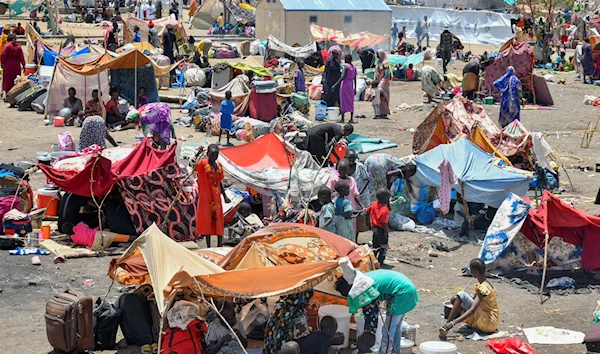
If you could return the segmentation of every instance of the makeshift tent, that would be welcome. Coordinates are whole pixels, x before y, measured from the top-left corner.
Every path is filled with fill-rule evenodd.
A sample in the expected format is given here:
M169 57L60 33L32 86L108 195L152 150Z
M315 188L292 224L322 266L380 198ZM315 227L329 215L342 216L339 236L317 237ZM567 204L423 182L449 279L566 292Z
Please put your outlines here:
M513 66L515 70L515 75L521 80L524 91L534 93L533 70L536 60L533 52L528 43L522 42L514 42L513 45L503 52L501 56L496 58L485 70L485 80L484 87L487 91L498 92L493 85L494 81L504 75L509 66Z
M341 31L321 26L315 24L311 24L310 27L311 34L315 41L337 41L338 43L345 40L346 38L345 34Z
M518 154L522 154L527 162L531 165L529 169L533 169L535 163L542 167L551 171L553 169L552 162L552 150L541 132L529 132L519 120L515 120L505 127L491 139L492 144L497 147L506 156L513 156Z
M225 100L225 93L230 90L232 95L232 100L235 104L235 109L234 114L239 115L243 115L247 112L250 94L250 91L245 82L241 79L236 77L232 80L225 86L218 89L212 89L208 90L209 93L212 99L212 102L215 107L219 107L222 101Z
M400 55L388 55L388 60L394 72L398 69L405 69L411 64L415 66L424 62L424 51L416 54L412 54L408 57Z
M418 185L440 187L441 181L439 166L445 159L449 162L458 182L451 187L463 195L463 199L469 202L483 203L489 206L497 208L510 192L519 195L525 195L528 189L531 173L509 167L503 168L492 163L492 155L487 153L468 140L463 138L448 144L442 144L427 152L416 156L414 160L417 166L417 172L410 180Z
M56 69L58 76L55 72L48 90L48 104L46 107L46 113L55 113L62 108L62 100L67 97L66 93L69 87L84 87L79 91L81 100L91 99L91 90L98 88L98 78L100 81L103 97L108 97L108 91L102 84L102 73L109 69L135 69L150 65L154 68L155 75L159 76L167 74L179 64L177 63L167 66L159 66L150 58L136 48L116 57L114 57L108 53L97 56L91 56L80 59L83 55L70 60L61 58L57 58ZM137 80L138 75L134 75L134 87L139 87ZM133 104L138 99L135 95ZM83 59L89 59L87 62Z
M238 1L227 1L225 2L217 0L204 0L194 15L191 21L193 28L206 30L213 27L219 15L224 12L224 6L226 6L228 12L230 12L232 16L229 21L234 25L237 23L241 23L245 24L254 23L256 18L256 6L260 0Z
M355 34L349 34L344 40L338 41L338 43L349 46L352 48L358 48L369 47L380 46L388 44L390 37L389 35L378 35L368 32L360 32Z
M109 276L125 285L151 283L154 288L159 312L163 315L168 306L170 295L174 295L177 290L189 288L201 296L216 296L226 298L257 298L290 294L312 288L334 272L337 267L337 262L322 262L224 272L222 268L214 264L173 241L160 231L157 226L153 225L129 247L123 256L110 263Z
M277 57L282 57L286 54L292 57L299 59L305 59L309 57L313 53L317 51L317 46L315 41L307 45L300 47L292 47L280 41L273 36L269 35L266 51L265 58L265 63L268 58Z
M245 238L218 263L224 270L234 270L271 267L293 264L329 261L336 261L342 257L348 257L356 269L366 272L379 268L379 264L374 257L372 250L366 246L360 246L344 238L324 230L312 226L288 223L279 223L270 225ZM340 295L335 289L335 279L328 279L315 288L321 292L333 295ZM312 301L312 304L321 305L326 304Z
M268 195L275 193L282 196L289 194L292 199L297 199L301 193L304 199L309 197L316 198L318 188L327 183L329 176L329 171L321 170L310 154L304 151L299 151L274 133L270 133L251 142L239 146L221 149L219 159L225 171L241 183L261 193ZM257 151L262 152L257 155Z
M456 97L452 100L447 102L441 102L416 129L413 139L413 153L418 154L426 152L441 144L447 144L462 138L466 137L483 150L489 153L494 153L505 162L509 163L507 158L489 141L494 138L501 132L491 120L481 105L479 105L463 97Z
M133 42L126 44L123 46L119 48L117 48L117 53L120 53L125 52L134 48L138 49L142 52L149 51L153 51L157 49L153 45L146 41L141 41L143 42Z

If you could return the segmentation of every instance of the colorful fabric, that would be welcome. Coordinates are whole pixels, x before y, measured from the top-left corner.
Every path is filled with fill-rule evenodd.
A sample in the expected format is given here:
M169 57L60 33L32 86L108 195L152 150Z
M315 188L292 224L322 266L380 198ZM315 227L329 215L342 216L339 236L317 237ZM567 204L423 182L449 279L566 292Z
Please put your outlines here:
M496 297L496 291L489 282L485 281L484 282L476 285L476 295L481 293L482 297L479 307L475 310L474 314L464 321L471 327L484 332L493 332L497 330L499 319L499 310Z
M532 83L532 75L534 63L536 62L535 56L529 44L525 42L516 42L503 52L502 56L495 59L493 63L486 67L485 72L484 88L489 91L494 90L494 82L504 74L509 66L513 66L515 69L515 76L528 88Z
M173 126L171 115L171 111L168 105L164 103L157 102L155 103L150 103L142 107L141 108L138 113L140 122L142 126L142 130L145 136L152 136L155 132L165 144L169 144L172 136Z
M345 216L348 213L352 213L353 209L351 205L350 201L345 198L337 197L334 202L335 206L335 214L334 219L336 234L349 240L354 241L355 239L355 229L353 224L354 218L346 219Z
M448 161L444 159L438 167L440 174L440 187L438 193L438 197L440 201L441 206L440 207L441 211L445 214L449 213L451 198L452 186L458 183L458 180L452 169L452 167Z
M196 170L198 173L198 206L196 216L196 231L197 235L210 235L223 236L224 232L224 217L222 208L221 193L221 183L224 177L224 173L221 164L217 162L217 168L214 168L207 159L202 159L197 165Z
M177 162L173 162L142 174L125 178L118 182L118 186L137 233L141 234L154 223L161 228L170 205L173 201L173 207L169 215L169 219L164 230L174 241L188 241L196 239L196 206L197 193L194 183L191 179L184 182L185 175ZM177 200L174 200L182 183L182 190Z
M342 113L349 112L354 112L354 103L355 89L354 84L356 77L356 67L351 64L344 64L346 68L346 73L341 83L340 90L340 110Z
M522 90L522 85L520 80L515 75L515 69L511 66L509 66L504 76L501 77L494 82L494 87L501 92L501 106L499 120L502 127L503 127L515 120L520 120L520 107L521 107L519 94Z
M107 131L106 124L104 120L101 116L89 116L83 122L79 140L79 151L83 151L84 149L93 145L96 145L102 148L106 148L106 144L105 140Z
M85 110L89 112L84 116L86 117L97 116L101 116L102 114L102 109L100 101L90 100L86 102Z
M2 87L4 92L8 92L15 84L15 80L21 73L25 66L24 54L21 45L18 43L9 42L4 45L1 55L0 62L3 70L2 79Z
M388 228L388 220L390 211L387 205L381 203L377 201L370 205L366 210L370 214L371 226L374 227L380 227L386 229Z
M375 154L368 157L365 161L365 166L369 175L370 179L371 201L375 201L376 197L375 193L380 188L387 188L387 173L391 171L400 169L403 166L412 162L414 156L412 155L401 158L395 157L389 154Z
M310 330L306 308L314 293L312 289L303 292L282 297L277 302L272 313L269 317L265 331L265 354L281 354L281 346L288 341L293 341L309 334Z
M421 79L422 89L427 95L432 96L438 93L438 88L440 84L444 79L443 75L441 74L431 66L424 66L421 70Z
M221 102L220 109L221 116L220 119L220 126L222 130L230 131L232 128L232 115L235 109L235 104L230 100L225 100Z
M367 170L364 164L360 162L356 162L356 166L352 177L356 182L357 188L360 194L360 199L364 207L370 206L371 202L370 197L371 189L369 175Z

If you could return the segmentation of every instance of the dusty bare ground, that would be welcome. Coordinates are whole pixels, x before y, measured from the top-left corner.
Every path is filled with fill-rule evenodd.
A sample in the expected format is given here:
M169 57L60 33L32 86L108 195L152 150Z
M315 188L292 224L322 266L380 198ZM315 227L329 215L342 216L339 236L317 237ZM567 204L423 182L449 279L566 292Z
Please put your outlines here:
M0 252L0 295L2 305L0 309L0 353L48 353L51 349L46 340L44 317L44 305L53 293L72 287L94 297L106 294L110 282L106 274L110 258L79 259L69 260L64 264L54 265L50 256L42 257L42 266L31 266L30 256L9 256L7 252ZM600 95L600 88L576 81L573 74L559 75L567 78L567 86L549 83L557 111L522 111L522 121L529 130L545 132L560 161L568 169L576 194L586 197L576 202L575 206L595 214L600 210L591 203L599 187L597 173L574 171L571 166L593 166L600 161L600 138L596 138L588 150L580 147L582 131L589 121L596 121L600 112L597 108L583 105L583 95ZM441 302L466 285L469 279L458 276L459 270L478 254L479 246L450 243L456 249L437 258L430 258L417 244L428 244L434 239L418 234L394 232L391 236L392 249L389 258L411 259L423 268L393 262L395 269L408 275L420 290L421 301L416 309L408 315L407 322L421 324L417 341L436 340L441 318ZM499 280L491 280L497 290L501 316L500 330L516 331L516 327L551 325L585 332L591 328L597 294L562 296L554 296L541 306L538 297ZM37 151L49 151L50 145L56 143L59 129L43 125L43 116L30 112L20 112L9 108L0 107L0 158L1 162L34 161ZM389 121L360 119L356 127L357 132L372 137L380 137L398 143L400 147L385 151L399 157L411 153L412 134L399 128L415 128L426 116L432 107L426 105L422 110L399 112L395 109ZM394 108L403 103L414 104L423 102L419 82L405 83L393 82L391 104ZM541 353L586 353L582 345L552 347L533 345ZM484 342L455 342L461 353L487 353ZM189 141L203 142L205 136L188 128L176 127L177 135L185 137ZM115 139L124 143L134 143L136 131L114 132ZM371 107L367 102L358 102L357 113L371 115ZM486 106L486 112L496 121L498 110L497 106ZM43 175L37 174L32 178L35 187L44 183ZM120 286L116 285L108 298L116 300ZM370 233L362 233L359 241L363 243L370 240ZM561 170L563 187L569 190L568 180ZM72 132L75 137L79 137L79 128L63 128ZM83 281L91 279L97 283L84 288ZM174 107L173 113L176 118L180 113Z

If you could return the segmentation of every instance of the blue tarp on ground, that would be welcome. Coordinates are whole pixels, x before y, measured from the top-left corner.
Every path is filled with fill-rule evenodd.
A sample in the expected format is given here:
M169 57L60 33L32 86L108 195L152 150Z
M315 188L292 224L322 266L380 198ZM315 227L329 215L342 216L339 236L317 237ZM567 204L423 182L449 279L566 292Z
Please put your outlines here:
M411 179L416 183L439 187L441 182L438 166L445 160L449 161L455 174L458 179L458 183L452 187L460 193L461 189L460 183L465 182L465 199L469 202L483 203L493 207L498 208L506 197L511 193L521 196L525 195L528 189L529 179L527 175L513 172L497 166L492 163L492 155L485 152L467 139L461 139L450 144L443 144L423 154L416 156L415 161L418 167L416 175Z
M358 153L368 153L385 149L397 147L398 145L390 142L389 140L384 140L376 138L369 138L365 136L356 133L352 133L348 138L350 141L349 148L354 150Z
M393 66L401 65L400 69L406 69L410 63L416 66L424 61L424 52L420 52L422 53L413 54L407 57L399 55L388 55L388 59L389 63Z
M58 55L58 53L46 49L44 50L43 59L43 64L47 66L54 66L55 64L56 58ZM90 51L89 47L85 47L77 51L68 57L74 57L78 56L82 54L86 54L90 53Z

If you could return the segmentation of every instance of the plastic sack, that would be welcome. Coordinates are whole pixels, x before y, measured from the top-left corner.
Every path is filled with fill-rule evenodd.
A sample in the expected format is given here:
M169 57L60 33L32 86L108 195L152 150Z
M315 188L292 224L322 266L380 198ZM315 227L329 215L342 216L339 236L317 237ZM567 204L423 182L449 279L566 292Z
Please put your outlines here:
M497 354L537 354L537 351L528 344L523 342L520 338L507 338L505 339L492 339L486 343L486 347L487 347Z
M424 225L426 224L430 224L435 218L435 210L432 203L419 203L416 208L415 213L415 214L419 223Z
M190 68L185 71L184 77L185 87L191 87L196 86L203 87L206 83L206 75L203 69L197 68Z
M75 151L75 142L73 137L71 133L67 131L59 131L58 136L60 151Z
M356 94L354 98L354 101L360 101L362 93L364 92L367 86L366 80L362 79L357 79L356 88Z
M138 110L134 109L130 109L126 116L126 120L134 122L139 122L139 115Z
M390 213L389 215L388 222L390 229L401 231L407 231L414 232L416 226L415 222L411 219L405 216L395 213Z
M317 100L315 101L321 100L322 93L323 89L322 85L310 85L312 86L308 87L308 92L310 100Z

